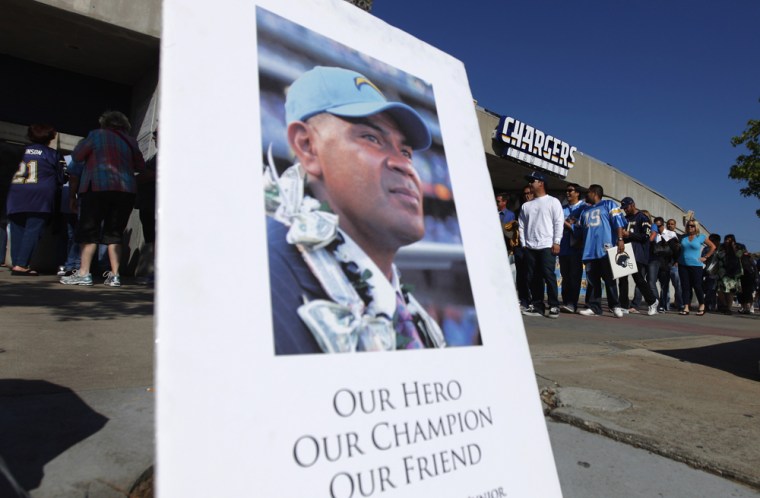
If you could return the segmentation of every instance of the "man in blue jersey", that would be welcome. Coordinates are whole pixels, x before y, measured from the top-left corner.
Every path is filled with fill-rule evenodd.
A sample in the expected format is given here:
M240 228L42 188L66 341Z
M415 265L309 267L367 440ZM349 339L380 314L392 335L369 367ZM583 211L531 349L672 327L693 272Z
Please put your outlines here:
M588 308L579 313L585 316L593 316L602 315L601 296L601 279L605 282L609 307L613 309L614 316L622 319L623 311L619 305L618 292L613 277L607 253L607 249L616 245L619 252L624 252L623 230L626 225L626 221L619 206L612 200L604 200L603 187L594 183L589 187L586 197L586 201L589 205L581 214L578 230L582 232L584 240L582 259L586 266L587 282L587 302Z
M567 185L566 192L567 203L563 210L565 220L562 238L560 245L559 260L562 283L562 303L561 310L570 313L576 313L581 286L583 266L582 259L582 248L576 243L579 238L575 236L574 227L578 221L583 210L588 206L581 198L581 188L578 184L572 183Z

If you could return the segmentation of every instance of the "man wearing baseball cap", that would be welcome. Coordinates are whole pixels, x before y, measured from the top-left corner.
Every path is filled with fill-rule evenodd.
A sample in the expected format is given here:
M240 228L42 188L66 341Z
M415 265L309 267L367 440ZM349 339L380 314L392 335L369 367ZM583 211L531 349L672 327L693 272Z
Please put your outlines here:
M587 281L587 309L578 312L582 315L591 317L603 315L601 300L602 292L601 283L604 279L608 304L616 318L622 318L624 313L619 304L618 290L613 277L611 268L607 254L607 249L616 245L619 254L624 252L623 232L626 225L626 221L620 208L615 202L609 199L604 199L604 191L602 185L593 184L588 187L585 200L588 205L582 212L575 229L582 236L584 241L582 259L586 269Z
M342 68L317 66L301 75L288 89L286 101L287 140L298 162L279 176L270 164L266 170L270 279L276 354L292 354L426 348L446 346L440 328L402 284L393 261L399 248L419 241L424 235L422 185L411 161L415 151L427 149L431 143L430 131L421 116L407 104L387 100L378 87L360 73Z
M636 208L634 200L630 197L624 197L621 202L621 207L625 214L627 225L622 232L624 243L631 243L637 265L638 271L632 275L636 287L641 293L648 305L647 314L651 316L657 314L658 301L646 279L646 274L649 261L649 247L651 235L651 222L648 216ZM621 306L625 311L638 313L638 309L630 307L628 277L624 276L618 280L619 295Z
M532 302L522 313L527 316L541 316L545 315L544 294L545 288L549 308L547 317L555 319L559 317L558 289L555 272L556 264L556 257L559 253L564 224L564 219L562 207L558 199L549 195L546 190L546 180L542 173L535 171L525 177L535 198L522 206L518 220L519 228L520 242L524 248L528 267L529 281Z

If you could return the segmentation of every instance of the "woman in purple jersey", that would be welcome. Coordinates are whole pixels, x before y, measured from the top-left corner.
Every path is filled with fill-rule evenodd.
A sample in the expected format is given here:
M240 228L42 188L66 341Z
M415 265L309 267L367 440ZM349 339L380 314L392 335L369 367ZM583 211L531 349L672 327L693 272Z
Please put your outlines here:
M28 127L27 136L32 143L26 147L22 160L10 186L7 203L7 210L10 228L12 275L36 276L37 272L29 268L30 260L43 230L53 211L56 189L62 184L63 176L62 159L59 153L49 146L58 134L54 127L46 124L34 124Z

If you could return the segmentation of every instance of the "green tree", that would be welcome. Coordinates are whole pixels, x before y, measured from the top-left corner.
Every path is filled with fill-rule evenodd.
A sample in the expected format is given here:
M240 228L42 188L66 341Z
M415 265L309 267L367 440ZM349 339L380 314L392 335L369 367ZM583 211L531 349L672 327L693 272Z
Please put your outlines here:
M746 181L747 185L739 190L742 196L760 198L760 120L749 120L745 131L740 135L732 138L731 142L734 147L742 145L746 145L749 154L743 154L738 156L735 163L730 169L728 177L740 181ZM758 209L755 214L760 218L760 209Z

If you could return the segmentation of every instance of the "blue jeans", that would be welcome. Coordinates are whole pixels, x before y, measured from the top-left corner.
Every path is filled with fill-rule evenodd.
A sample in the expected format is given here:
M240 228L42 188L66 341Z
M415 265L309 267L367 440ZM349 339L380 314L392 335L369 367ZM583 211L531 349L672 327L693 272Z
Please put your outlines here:
M609 259L606 256L601 258L583 261L586 265L587 285L586 293L587 295L587 303L589 307L596 315L602 315L601 298L602 293L601 284L601 280L604 279L609 307L614 308L619 306L618 291L612 275Z
M689 306L691 301L691 290L696 295L698 303L700 306L704 304L704 294L702 288L702 280L703 268L700 266L691 266L679 265L678 268L682 291L682 297L684 306Z
M577 307L581 286L583 268L582 264L581 255L578 251L573 251L571 254L559 256L560 269L562 280L562 304L570 306Z
M674 292L675 304L678 310L683 308L681 285L677 266L665 266L667 267L662 267L659 273L659 278L661 290L660 297L660 302L664 309L669 310L670 308L670 301L669 288L672 281Z
M550 308L559 307L557 279L555 274L556 262L556 256L551 253L551 248L535 249L531 249L525 248L525 252L528 266L531 272L530 291L532 298L531 303L535 310L542 313L545 309L544 304L544 287L546 288L547 300Z
M10 230L11 241L11 259L14 266L28 267L30 259L49 217L49 213L15 213L7 215L10 221L11 231Z
M80 245L74 241L77 219L77 214L63 213L59 216L61 216L57 238L56 251L56 260L58 265L63 267L67 270L72 270L80 267L81 263L80 252Z

